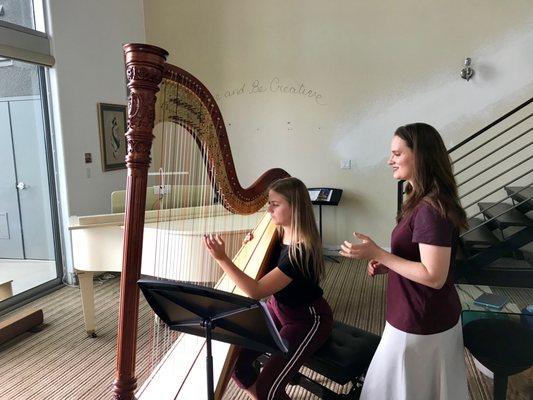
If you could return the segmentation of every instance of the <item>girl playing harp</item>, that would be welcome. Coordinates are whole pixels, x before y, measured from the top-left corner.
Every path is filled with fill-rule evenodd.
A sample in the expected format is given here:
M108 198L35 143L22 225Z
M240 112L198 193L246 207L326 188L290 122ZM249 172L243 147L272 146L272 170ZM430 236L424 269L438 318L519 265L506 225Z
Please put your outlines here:
M291 177L278 180L269 187L268 198L268 211L277 227L277 242L265 276L257 281L248 276L235 266L225 252L223 240L217 235L205 236L205 244L214 259L239 288L252 298L259 299L271 296L266 304L282 338L288 343L289 355L272 355L259 373L253 366L260 352L240 348L233 376L238 386L246 390L251 397L258 400L291 399L285 392L285 387L302 365L326 340L331 333L332 323L332 311L322 296L323 292L319 285L324 268L321 244L307 188L300 180ZM254 239L248 236L247 240Z

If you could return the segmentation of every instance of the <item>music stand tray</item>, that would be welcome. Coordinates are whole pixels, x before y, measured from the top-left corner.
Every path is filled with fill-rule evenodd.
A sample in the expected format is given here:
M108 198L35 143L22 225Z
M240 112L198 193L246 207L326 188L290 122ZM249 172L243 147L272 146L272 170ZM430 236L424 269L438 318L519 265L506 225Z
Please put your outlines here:
M207 353L206 362L208 399L214 399L213 368L211 346L212 339L259 351L272 353L279 352L287 353L288 350L278 332L265 303L245 297L211 288L177 281L145 278L138 281L139 286L149 304L156 314L168 325L170 329L206 338L206 345Z

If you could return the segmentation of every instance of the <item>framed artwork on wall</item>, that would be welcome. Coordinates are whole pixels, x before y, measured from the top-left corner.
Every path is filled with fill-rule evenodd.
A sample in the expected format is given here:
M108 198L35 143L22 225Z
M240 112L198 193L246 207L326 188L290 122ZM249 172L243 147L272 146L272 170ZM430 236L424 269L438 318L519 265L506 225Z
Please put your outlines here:
M122 169L126 168L125 158L127 150L125 134L126 130L126 106L122 105L102 103L97 103L99 123L102 164L103 171Z

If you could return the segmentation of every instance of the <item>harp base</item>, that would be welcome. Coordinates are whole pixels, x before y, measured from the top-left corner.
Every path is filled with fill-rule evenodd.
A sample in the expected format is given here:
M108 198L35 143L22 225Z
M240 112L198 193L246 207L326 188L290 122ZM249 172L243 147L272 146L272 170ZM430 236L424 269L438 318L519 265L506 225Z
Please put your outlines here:
M113 400L135 400L134 391L137 385L137 381L136 378L132 378L124 380L118 378L113 381Z

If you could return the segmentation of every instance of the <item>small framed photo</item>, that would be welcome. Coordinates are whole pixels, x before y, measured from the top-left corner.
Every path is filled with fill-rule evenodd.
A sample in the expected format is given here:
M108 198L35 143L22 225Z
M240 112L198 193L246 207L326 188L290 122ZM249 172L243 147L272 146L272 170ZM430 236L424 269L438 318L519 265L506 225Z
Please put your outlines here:
M122 169L126 168L125 158L127 150L125 133L126 131L126 106L122 105L102 103L97 103L98 112L102 162L103 171Z

